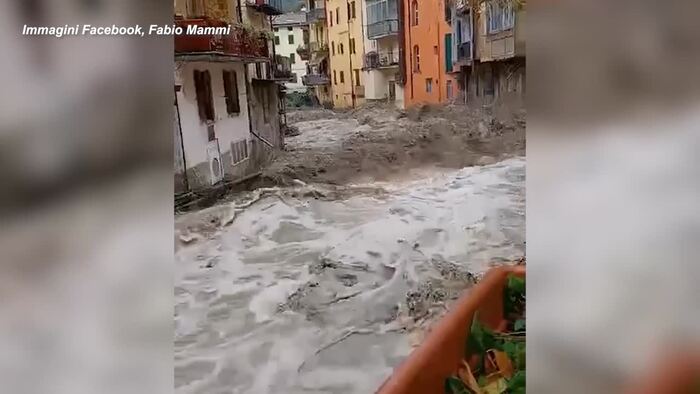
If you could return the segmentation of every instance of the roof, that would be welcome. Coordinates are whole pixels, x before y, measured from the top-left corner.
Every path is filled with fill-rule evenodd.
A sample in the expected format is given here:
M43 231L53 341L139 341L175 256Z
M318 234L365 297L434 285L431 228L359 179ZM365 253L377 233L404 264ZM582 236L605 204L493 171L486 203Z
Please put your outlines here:
M291 12L289 13L285 13L277 16L273 18L273 26L298 25L307 25L306 18L306 12Z

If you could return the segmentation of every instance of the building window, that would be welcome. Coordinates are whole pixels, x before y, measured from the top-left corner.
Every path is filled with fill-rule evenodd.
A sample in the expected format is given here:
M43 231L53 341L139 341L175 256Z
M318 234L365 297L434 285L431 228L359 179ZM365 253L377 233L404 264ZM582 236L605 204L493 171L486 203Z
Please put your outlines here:
M332 46L331 44L332 48L332 55L335 55L335 45L334 41L331 42Z
M340 83L344 83L344 71L340 71Z
M239 101L237 79L237 75L235 71L229 70L223 70L222 74L223 78L224 93L226 102L227 112L230 115L238 115L240 112L240 106Z
M289 35L288 36L288 43L290 44L294 44L294 36L295 35L291 34Z
M453 98L453 87L451 79L446 82L446 92L448 100Z
M248 150L248 142L245 138L240 140L231 142L231 148L232 164L237 164L243 161L249 157Z
M512 3L510 2L504 5L496 2L489 2L487 5L487 25L488 33L492 33L512 28L514 27L515 15L515 11Z
M290 63L293 64L295 63L295 55L296 54L292 53L289 55L290 61Z
M414 59L413 67L413 71L415 72L419 72L420 70L420 57L419 48L416 44L413 49L413 61Z
M351 38L349 44L350 42L350 52L351 54L355 54L356 53L355 46L355 39L353 38Z
M333 25L333 11L329 11L329 22L331 28Z
M336 10L336 24L339 24L339 7L337 7Z
M452 17L452 9L449 1L444 1L444 6L445 20L447 23L451 23Z
M426 91L427 93L431 93L432 91L432 78L428 78L424 81L426 81Z
M291 32L293 31L293 27L288 27L287 30Z
M337 85L337 77L336 70L333 70L333 74L334 84Z
M434 50L434 54L437 55L438 55L439 52L438 47L436 44L433 48Z
M274 40L275 45L280 45L280 39L278 35L275 35Z
M418 16L418 4L417 0L413 0L412 2L411 9L411 21L413 26L417 26L419 21Z
M274 29L274 32L278 32L279 30L276 26Z
M204 0L188 0L186 4L186 11L188 17L193 18L202 17L206 15L206 6Z
M356 86L360 86L360 78L359 69L355 69L354 72L355 87Z
M343 43L340 43L339 46L339 52L340 54L344 54L344 48Z
M353 1L350 3L351 7L351 18L354 19L356 18L356 3L357 2Z
M215 116L213 102L213 98L210 74L208 70L202 71L194 70L194 79L197 103L200 120L203 122L209 121L213 121Z
M502 11L503 19L502 27L505 31L505 29L510 29L514 27L515 18L515 14L514 5L512 2L507 2L503 7Z
M347 19L350 20L351 18L351 10L350 3L346 3L347 13Z

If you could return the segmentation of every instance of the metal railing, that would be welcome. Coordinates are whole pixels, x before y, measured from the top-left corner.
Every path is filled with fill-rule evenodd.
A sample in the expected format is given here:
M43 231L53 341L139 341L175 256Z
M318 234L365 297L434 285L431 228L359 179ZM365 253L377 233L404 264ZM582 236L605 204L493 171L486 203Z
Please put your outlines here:
M323 74L307 74L302 77L302 83L306 86L310 86L325 85L330 84L330 79L329 75Z
M310 42L309 45L311 52L327 52L328 50L328 45L325 43L314 42Z
M365 54L363 64L363 69L374 69L378 68L387 67L398 66L400 60L398 51L378 52L373 51Z
M313 23L318 21L323 20L326 18L325 8L313 8L315 9L310 9L306 11L306 22L309 23Z
M457 60L472 60L472 45L471 41L467 41L462 43L458 45Z
M389 19L367 25L367 35L369 39L373 39L398 33L398 25L399 27L398 19Z
M175 35L174 40L174 49L176 55L204 53L225 55L249 58L269 58L268 41L263 32L250 31L238 25L231 25L231 30L230 34L224 35L213 34L197 35ZM175 22L176 26L182 27L185 31L188 25L194 25L206 27L225 27L229 25L227 22L208 18L202 18L200 19L177 19Z

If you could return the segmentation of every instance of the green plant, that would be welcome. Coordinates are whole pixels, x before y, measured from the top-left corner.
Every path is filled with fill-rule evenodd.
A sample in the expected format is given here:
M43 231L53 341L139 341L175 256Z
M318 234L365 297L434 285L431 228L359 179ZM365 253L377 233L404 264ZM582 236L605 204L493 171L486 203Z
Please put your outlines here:
M479 392L490 393L525 394L526 345L525 338L525 294L526 288L524 279L510 274L503 289L503 301L504 315L509 322L508 327L508 332L496 332L483 325L476 315L473 319L465 349L465 360L477 355L477 361L473 371L467 366L456 375L449 378L445 381L445 392L456 394ZM493 363L495 358L497 366L495 373ZM486 364L488 354L489 365Z

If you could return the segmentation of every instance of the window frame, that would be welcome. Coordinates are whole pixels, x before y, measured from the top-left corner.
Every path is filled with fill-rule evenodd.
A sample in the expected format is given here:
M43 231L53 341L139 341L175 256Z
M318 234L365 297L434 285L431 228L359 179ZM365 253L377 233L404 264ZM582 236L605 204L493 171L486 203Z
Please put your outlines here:
M344 71L342 69L339 73L340 78L338 79L340 79L340 83L343 84L345 83L344 75Z
M287 39L288 37L288 44L290 45L294 45L295 43L295 38L293 34L288 34Z
M216 114L213 97L213 93L211 81L211 75L209 70L195 70L193 72L196 99L200 121L201 123L214 122L216 118Z
M420 50L418 45L414 45L412 53L413 55L413 72L416 73L420 72Z
M414 26L418 26L419 22L418 0L413 0L411 6L411 25Z
M224 95L226 103L227 114L230 116L239 116L241 111L240 106L240 99L239 94L237 72L231 69L222 70L222 77L224 89Z

